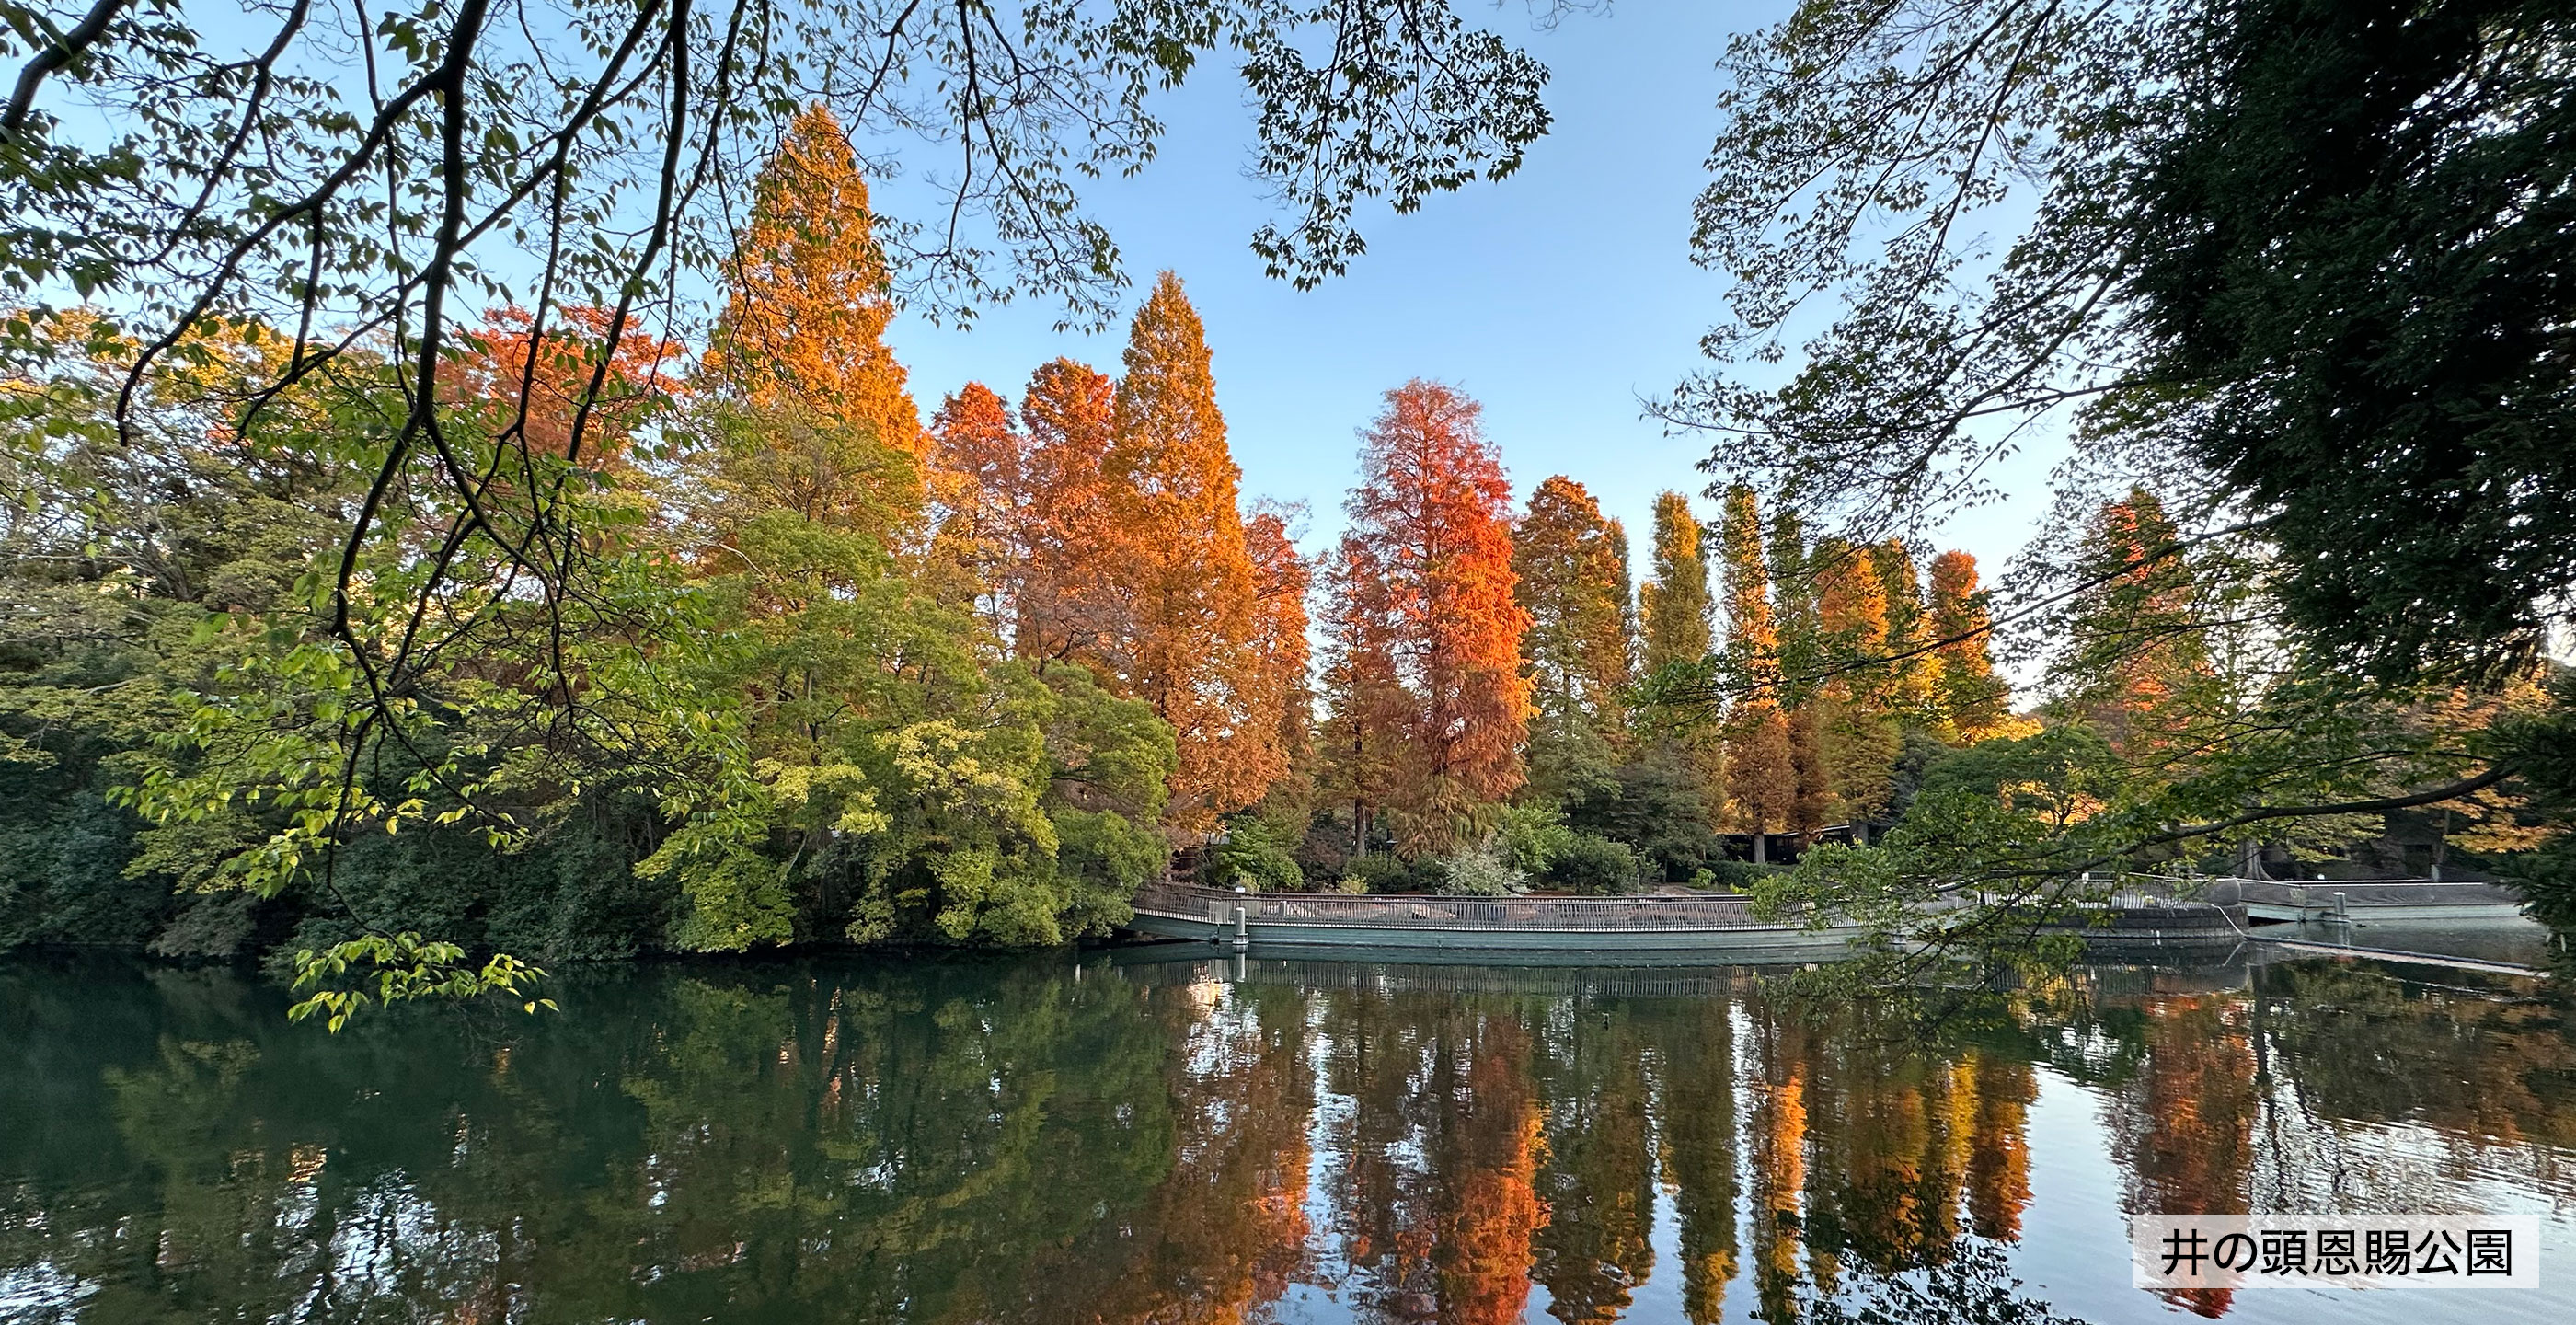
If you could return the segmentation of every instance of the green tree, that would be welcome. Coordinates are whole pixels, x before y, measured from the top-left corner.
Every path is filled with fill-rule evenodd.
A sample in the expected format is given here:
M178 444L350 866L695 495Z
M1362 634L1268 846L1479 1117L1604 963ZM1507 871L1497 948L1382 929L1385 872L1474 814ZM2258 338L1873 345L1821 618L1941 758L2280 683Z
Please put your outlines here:
M1658 692L1669 691L1677 681L1708 667L1716 655L1711 594L1705 559L1705 534L1683 494L1667 491L1655 498L1650 580L1639 587L1640 662L1647 684ZM1705 711L1665 718L1639 757L1662 768L1622 776L1623 796L1676 780L1696 789L1702 824L1712 828L1724 823L1729 792L1726 739ZM1678 865L1673 852L1653 850L1644 838L1623 838ZM1590 818L1605 825L1614 816L1597 813Z
M1630 596L1624 547L1589 492L1568 477L1552 476L1533 492L1512 539L1516 597L1531 623L1522 640L1523 664L1531 679L1533 707L1528 752L1531 794L1557 801L1601 788L1627 741L1625 692L1631 680Z
M1642 666L1649 675L1675 665L1697 665L1715 651L1711 620L1712 602L1703 554L1701 528L1682 493L1663 492L1655 499L1652 547L1652 578L1639 588Z

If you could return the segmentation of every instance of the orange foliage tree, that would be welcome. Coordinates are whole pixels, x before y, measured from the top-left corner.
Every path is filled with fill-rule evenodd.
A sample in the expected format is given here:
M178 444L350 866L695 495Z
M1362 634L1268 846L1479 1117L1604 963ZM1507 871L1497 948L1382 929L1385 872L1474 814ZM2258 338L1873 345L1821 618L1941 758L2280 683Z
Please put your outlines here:
M1346 536L1331 555L1324 618L1327 652L1323 675L1327 714L1321 734L1323 793L1351 806L1352 853L1365 853L1376 811L1393 800L1418 706L1399 675L1396 641L1403 620L1390 607L1390 587L1377 577L1377 563L1357 540Z
M1289 511L1261 510L1245 523L1246 542L1254 573L1254 649L1257 661L1250 708L1255 719L1274 722L1283 771L1268 793L1281 802L1300 833L1312 804L1313 780L1310 764L1313 742L1308 597L1314 569L1298 551L1290 535Z
M2009 687L1996 671L1990 648L1990 628L1974 557L1962 550L1942 552L1931 564L1929 613L1941 663L1938 673L1938 703L1944 718L1959 739L1973 741L1997 729L2008 716Z
M845 133L830 110L818 103L797 116L755 184L753 206L729 270L729 298L707 357L708 367L733 388L761 402L793 401L826 418L865 430L879 443L918 457L926 444L904 370L883 340L894 311L884 257L875 240L868 191Z
M1520 670L1520 643L1530 619L1514 598L1508 485L1496 452L1480 433L1478 403L1447 386L1417 379L1386 394L1386 408L1363 435L1360 480L1345 504L1350 523L1335 569L1337 603L1332 618L1336 698L1368 741L1363 776L1376 779L1407 854L1447 853L1482 835L1493 808L1524 780L1522 746L1529 710L1529 683Z
M1102 465L1116 561L1106 566L1126 610L1123 633L1102 632L1090 661L1128 695L1144 699L1175 729L1181 752L1167 822L1198 831L1213 826L1216 815L1252 805L1286 770L1280 745L1278 699L1257 641L1255 572L1238 503L1239 471L1229 452L1202 324L1176 276L1166 271L1134 319L1115 401L1113 439Z
M1013 644L1019 657L1065 659L1124 633L1124 608L1109 569L1121 557L1120 528L1111 513L1103 466L1115 433L1115 382L1108 376L1066 357L1041 366L1032 376L1019 411L1029 442L1022 478L1026 495L1019 535L1023 558L1013 609Z
M945 400L930 426L931 499L938 522L933 538L931 564L934 575L954 578L958 584L933 586L947 596L973 599L982 618L998 632L1005 627L1008 605L1016 600L1026 555L1020 530L1026 519L1027 440L1014 424L1007 402L981 382L970 382Z
M578 305L553 309L553 325L539 329L530 313L514 305L491 312L482 327L460 337L459 352L441 367L442 390L453 398L480 402L488 407L482 419L496 445L522 442L532 454L570 458L591 470L620 473L633 470L628 452L641 429L684 394L678 374L688 351L681 345L642 333L630 322L609 349L614 310Z
M2134 487L2125 499L2107 503L2085 541L2079 566L2092 586L2072 600L2065 624L2073 643L2052 665L2050 680L2071 711L2090 720L2124 755L2141 760L2191 739L2183 730L2205 706L2216 678L2201 617L2197 568L2183 555L2178 530L2154 492Z
M1777 640L1773 628L1759 514L1753 489L1740 484L1727 489L1718 539L1729 625L1727 656L1731 668L1748 688L1727 719L1727 792L1734 823L1752 835L1753 859L1767 861L1767 833L1790 823L1798 811L1797 771L1792 756L1790 726L1778 703L1780 676Z

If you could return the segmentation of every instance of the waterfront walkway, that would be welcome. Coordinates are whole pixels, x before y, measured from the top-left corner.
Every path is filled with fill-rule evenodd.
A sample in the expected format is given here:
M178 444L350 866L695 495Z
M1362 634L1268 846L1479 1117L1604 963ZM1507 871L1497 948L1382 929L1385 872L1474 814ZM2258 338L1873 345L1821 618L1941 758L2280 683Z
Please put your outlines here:
M1665 960L1688 954L1715 961L1812 961L1844 951L1860 930L1849 924L1808 925L1798 916L1758 919L1748 896L1681 892L1609 897L1366 895L1240 892L1165 881L1139 891L1131 929L1143 935L1321 956L1433 951L1519 960ZM2511 891L2490 883L2423 880L2282 882L2240 879L2165 880L2134 876L2086 907L2098 915L2077 930L2093 945L2258 945L2296 953L2435 964L2512 975L2545 975L2535 967L2484 958L2265 936L2266 921L2345 921L2365 926L2399 922L2527 924Z

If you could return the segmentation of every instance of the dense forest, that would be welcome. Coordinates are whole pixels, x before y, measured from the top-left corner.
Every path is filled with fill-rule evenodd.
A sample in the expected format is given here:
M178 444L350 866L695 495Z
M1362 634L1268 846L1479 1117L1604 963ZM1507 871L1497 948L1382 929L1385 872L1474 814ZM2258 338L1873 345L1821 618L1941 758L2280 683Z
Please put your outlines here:
M486 4L387 19L367 105L343 104L330 37L285 14L264 52L224 58L192 26L102 0L85 22L50 21L0 118L0 780L0 942L137 944L167 955L315 953L406 970L412 992L515 985L513 956L547 961L820 942L1045 947L1108 931L1179 850L1204 880L1253 887L1485 893L1719 884L1866 920L1898 950L2017 961L2034 915L2126 876L2263 868L2492 869L2562 923L2576 916L2576 689L2560 660L2576 586L2567 390L2569 64L2555 11L2501 0L2412 5L2134 0L2085 17L2013 4L1817 6L1732 42L1690 252L1730 281L1705 370L1652 408L1710 441L1703 476L1675 476L1637 550L1572 475L1514 485L1472 399L1436 381L1394 383L1361 439L1342 537L1305 549L1301 513L1241 493L1204 328L1172 273L1130 304L1120 255L1073 182L1143 167L1162 127L1143 107L1214 51L1239 55L1262 180L1285 210L1251 240L1271 274L1312 286L1363 252L1352 210L1504 178L1547 127L1543 67L1446 6L1033 7L1014 35L984 7L558 5L581 50L506 35ZM1133 315L1118 374L1062 359L922 407L885 332L898 305L956 319L1019 295L1058 300L1068 327ZM1994 579L1934 535L2036 427L2072 438L2047 533ZM937 214L874 208L906 134L964 157Z

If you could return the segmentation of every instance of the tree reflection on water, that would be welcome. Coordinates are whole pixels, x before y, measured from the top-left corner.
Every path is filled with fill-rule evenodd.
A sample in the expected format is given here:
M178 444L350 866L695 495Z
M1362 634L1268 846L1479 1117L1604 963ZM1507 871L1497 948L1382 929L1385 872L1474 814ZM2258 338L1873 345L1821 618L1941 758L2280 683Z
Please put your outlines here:
M0 1103L0 1315L31 1319L872 1320L1182 1325L1276 1319L1456 1322L1720 1320L1730 1298L1765 1321L2059 1320L2017 1280L2037 1143L2110 1153L2118 1206L2061 1206L2118 1234L2120 1212L2367 1209L2473 1170L2564 1201L2576 1152L2576 1053L2560 1006L2509 991L2444 988L2329 964L2219 977L2104 971L1951 1042L1913 1043L1848 1007L1820 1014L1775 1003L1744 973L1542 974L1412 968L1091 962L793 964L637 969L570 982L563 1015L530 1022L426 1010L327 1037L283 1024L274 990L226 972L24 960L0 967L0 1025L13 1026ZM2045 1089L2090 1100L2091 1135L2034 1136L2030 1118ZM2050 1290L2073 1316L2127 1291L2125 1264ZM2211 1317L2239 1304L2206 1292L2170 1301Z

